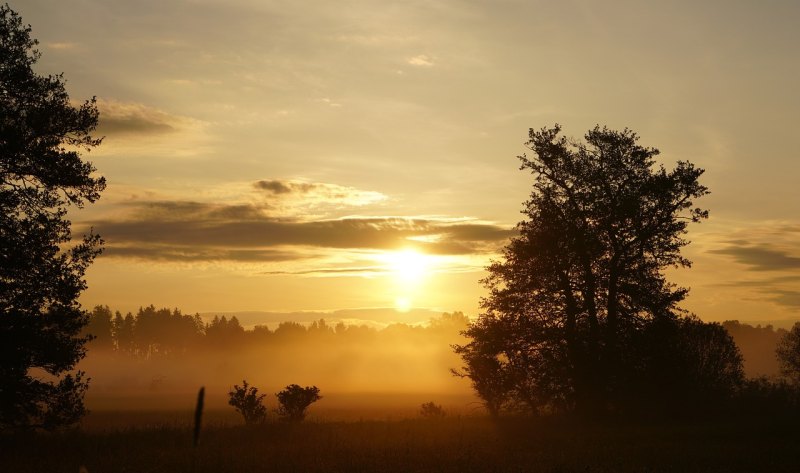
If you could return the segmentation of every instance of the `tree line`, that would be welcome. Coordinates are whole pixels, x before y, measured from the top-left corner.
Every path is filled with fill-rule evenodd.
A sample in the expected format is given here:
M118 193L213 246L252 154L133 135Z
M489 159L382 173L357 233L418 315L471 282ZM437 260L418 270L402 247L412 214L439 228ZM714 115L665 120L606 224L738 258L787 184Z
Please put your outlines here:
M84 331L92 340L88 345L90 352L103 351L145 359L173 356L187 355L206 350L236 350L273 344L338 343L350 343L394 337L410 340L423 337L442 337L444 343L457 341L460 332L466 329L470 319L461 312L445 313L429 320L428 324L423 326L413 326L405 324L393 324L381 329L374 328L364 325L351 325L340 322L332 325L322 318L307 325L291 321L280 322L273 330L263 324L247 329L243 327L236 316L215 315L210 321L204 321L199 314L185 314L180 309L158 308L152 305L139 308L135 314L129 312L124 315L119 311L114 311L108 306L99 305L93 308Z

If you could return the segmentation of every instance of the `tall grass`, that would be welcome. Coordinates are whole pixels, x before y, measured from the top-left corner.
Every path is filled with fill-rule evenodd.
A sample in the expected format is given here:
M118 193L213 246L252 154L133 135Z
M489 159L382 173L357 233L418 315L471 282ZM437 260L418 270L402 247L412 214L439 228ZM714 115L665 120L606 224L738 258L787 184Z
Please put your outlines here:
M689 423L627 424L584 424L562 420L503 420L496 422L486 418L445 418L431 421L422 419L398 421L275 423L258 426L204 426L202 448L194 448L185 441L193 426L166 426L99 432L74 431L55 434L33 434L0 438L0 466L7 472L75 472L84 464L90 472L234 472L489 472L493 471L574 472L796 472L800 461L800 434L794 422L769 419L755 419Z

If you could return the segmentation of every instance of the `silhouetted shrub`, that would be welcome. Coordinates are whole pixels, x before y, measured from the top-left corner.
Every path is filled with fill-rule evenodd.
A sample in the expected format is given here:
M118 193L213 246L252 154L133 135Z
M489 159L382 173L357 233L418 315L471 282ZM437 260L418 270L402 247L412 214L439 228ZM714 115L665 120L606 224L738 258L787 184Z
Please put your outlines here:
M283 391L276 393L279 404L277 411L278 415L285 420L295 422L302 421L306 415L306 409L313 403L322 398L319 394L320 390L316 386L306 387L303 388L296 384L288 385Z
M446 414L444 410L441 405L438 405L433 402L428 402L422 404L420 408L420 415L424 418L443 418Z
M766 415L771 416L775 415L779 416L796 415L800 414L800 389L783 379L772 379L765 377L751 378L744 382L737 398L737 409L739 413L761 417Z
M267 410L263 403L263 399L266 395L259 395L257 388L248 385L247 381L243 379L243 386L234 385L233 389L229 393L229 405L233 406L243 417L246 424L254 424L264 422Z

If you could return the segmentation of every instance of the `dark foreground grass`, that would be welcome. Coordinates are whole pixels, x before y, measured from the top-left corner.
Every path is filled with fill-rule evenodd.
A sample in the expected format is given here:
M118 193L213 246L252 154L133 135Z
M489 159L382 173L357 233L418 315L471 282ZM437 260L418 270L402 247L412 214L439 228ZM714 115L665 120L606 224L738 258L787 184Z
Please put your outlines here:
M433 420L304 423L299 425L271 424L255 427L211 427L204 430L199 448L192 448L190 428L176 425L101 432L67 432L55 434L14 434L1 437L0 469L5 472L78 472L81 464L91 473L121 472L506 472L800 472L800 429L793 421L756 419L738 421L589 424L565 421L506 420L497 422L484 418L453 418Z

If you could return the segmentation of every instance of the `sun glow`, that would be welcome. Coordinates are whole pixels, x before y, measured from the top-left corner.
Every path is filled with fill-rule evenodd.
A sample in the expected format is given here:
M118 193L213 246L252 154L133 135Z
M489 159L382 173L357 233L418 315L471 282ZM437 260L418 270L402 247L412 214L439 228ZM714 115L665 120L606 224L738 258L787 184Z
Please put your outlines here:
M405 297L400 297L395 300L395 308L400 312L408 312L412 307L412 302L409 298Z
M408 249L387 254L386 261L389 269L398 279L408 282L416 282L425 276L429 269L430 265L430 257L411 249Z

